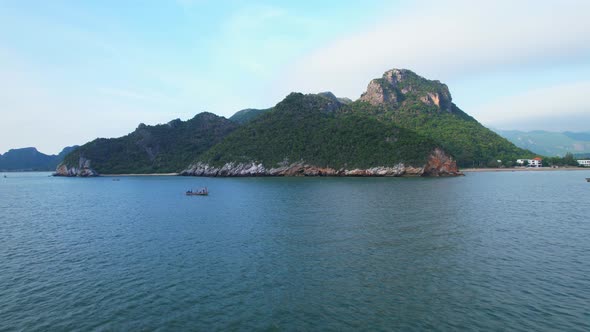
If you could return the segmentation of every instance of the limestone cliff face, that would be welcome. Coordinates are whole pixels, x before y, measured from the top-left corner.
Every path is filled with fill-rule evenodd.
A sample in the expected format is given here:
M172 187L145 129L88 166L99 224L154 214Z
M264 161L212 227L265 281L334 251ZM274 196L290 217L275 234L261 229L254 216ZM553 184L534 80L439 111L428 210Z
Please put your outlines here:
M451 95L447 86L439 81L428 80L419 76L410 70L402 69L393 69L384 73L382 78L372 80L369 84L366 92L362 94L360 100L367 102L375 106L381 106L395 109L408 103L419 101L428 106L434 106L441 111L451 111L452 99Z
M375 106L383 106L385 105L398 106L398 98L397 94L395 90L391 89L380 80L372 80L369 84L366 92L362 94L360 100L365 101Z
M423 170L423 176L434 176L463 175L459 170L455 161L441 149L437 148L431 153L427 162Z
M294 163L287 165L274 168L269 168L261 163L252 162L246 163L227 163L220 167L216 167L200 162L191 165L179 174L183 176L233 177L264 176L356 176L377 177L388 176L392 177L411 176L454 176L463 175L458 169L454 160L440 149L436 148L431 154L426 164L421 167L416 167L400 163L393 166L381 166L364 169L337 169L326 167L320 167L301 162Z
M66 164L62 163L57 167L56 171L52 176L76 177L93 177L99 175L95 170L91 168L91 161L85 158L80 157L78 167L68 167Z

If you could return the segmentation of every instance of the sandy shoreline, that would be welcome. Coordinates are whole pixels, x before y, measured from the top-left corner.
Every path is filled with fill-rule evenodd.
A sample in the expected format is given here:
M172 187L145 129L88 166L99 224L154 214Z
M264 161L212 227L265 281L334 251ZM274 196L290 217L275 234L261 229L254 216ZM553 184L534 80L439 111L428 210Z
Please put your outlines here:
M527 172L531 171L535 172L552 171L590 171L590 168L574 167L568 167L552 168L548 167L534 168L533 167L529 168L523 168L472 168L460 169L461 172Z

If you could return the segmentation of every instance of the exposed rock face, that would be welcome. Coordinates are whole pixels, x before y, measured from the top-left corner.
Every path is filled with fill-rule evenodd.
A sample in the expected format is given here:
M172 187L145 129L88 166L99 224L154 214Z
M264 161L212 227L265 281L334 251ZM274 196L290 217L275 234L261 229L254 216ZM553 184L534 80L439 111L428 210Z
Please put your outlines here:
M399 101L395 92L385 86L381 80L372 80L369 84L366 92L362 94L360 100L365 101L375 106L382 106L386 105L397 106Z
M435 149L429 157L428 162L422 167L407 166L402 163L389 167L382 166L365 169L336 169L319 167L300 162L274 168L267 168L261 163L252 162L246 163L227 163L220 167L214 167L202 162L197 162L181 172L180 175L185 176L233 177L264 176L362 176L376 177L387 176L393 177L408 176L452 176L463 175L457 168L455 161L440 149Z
M100 175L96 171L91 168L91 161L85 158L81 157L79 159L79 163L78 167L69 167L63 163L58 166L53 176L78 177L92 177Z
M451 112L452 98L447 86L439 81L428 80L421 77L409 70L401 69L393 69L384 73L382 78L372 80L369 84L366 92L362 94L360 100L367 102L375 106L383 106L395 108L401 106L405 103L408 96L412 94L423 103L430 106L436 106L439 110Z
M424 167L423 174L425 176L434 176L463 175L458 169L455 161L441 149L437 148L432 153L429 157L427 163Z

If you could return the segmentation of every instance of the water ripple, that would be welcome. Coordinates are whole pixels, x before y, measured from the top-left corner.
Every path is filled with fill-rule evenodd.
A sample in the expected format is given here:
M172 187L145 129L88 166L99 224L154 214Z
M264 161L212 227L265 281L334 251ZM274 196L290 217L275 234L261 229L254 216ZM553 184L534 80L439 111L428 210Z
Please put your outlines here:
M116 183L107 178L87 179L54 179L42 174L25 174L3 181L0 194L0 330L146 330L165 331L188 330L492 330L531 331L551 330L590 331L590 242L588 184L582 180L590 174L583 172L530 173L480 173L456 179L264 179L124 178ZM211 190L210 197L186 197L181 194L187 188L207 185Z

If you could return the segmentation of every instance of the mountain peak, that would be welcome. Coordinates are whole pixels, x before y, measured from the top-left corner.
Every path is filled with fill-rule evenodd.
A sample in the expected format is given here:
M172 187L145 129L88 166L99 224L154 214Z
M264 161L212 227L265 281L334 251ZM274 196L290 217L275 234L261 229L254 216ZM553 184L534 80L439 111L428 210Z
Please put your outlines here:
M396 109L402 106L417 102L429 106L436 107L438 110L451 111L452 99L451 95L447 86L439 81L426 79L407 69L392 69L385 72L381 78L372 80L369 84L366 92L362 94L360 100L369 103L374 106L379 106Z
M249 108L238 111L228 119L239 124L244 124L251 121L255 119L261 115L271 110L270 108L266 109L260 109Z
M305 94L292 92L274 107L275 109L281 112L310 113L308 112L332 113L343 107L343 103L331 93L309 94Z
M382 77L383 79L387 79L390 83L395 85L397 83L405 80L409 75L418 76L413 71L406 69L399 69L395 68L385 72Z
M324 97L325 97L334 101L338 102L342 104L348 104L352 103L352 100L348 99L350 98L342 97L338 97L331 92L329 91L324 91L326 92L321 92L317 94Z
M63 156L47 155L38 151L35 147L27 147L23 148L11 149L3 155L0 155L0 170L49 170L54 168Z
M35 153L40 152L34 147L25 147L23 148L19 148L11 149L7 152L13 152L13 153L17 152L22 153Z
M323 96L330 99L337 100L337 98L333 93L329 91L324 91L326 92L322 92L318 93L318 95Z

